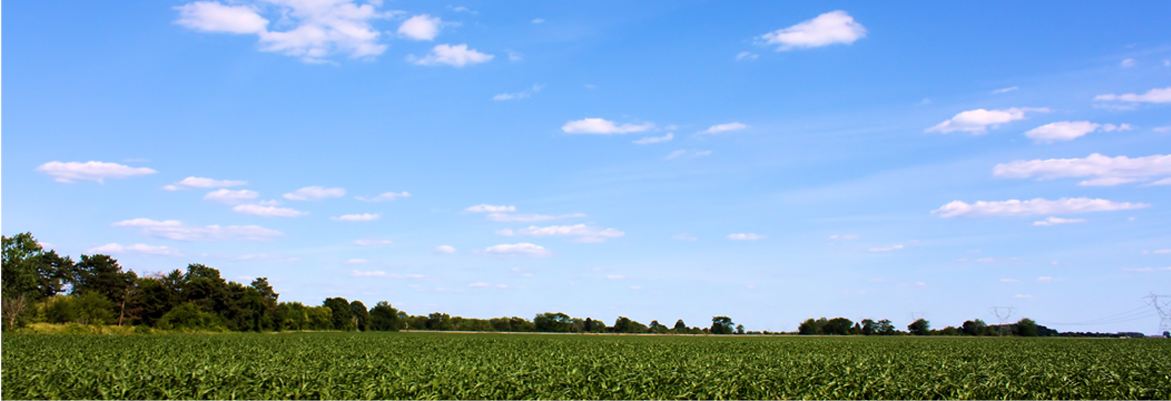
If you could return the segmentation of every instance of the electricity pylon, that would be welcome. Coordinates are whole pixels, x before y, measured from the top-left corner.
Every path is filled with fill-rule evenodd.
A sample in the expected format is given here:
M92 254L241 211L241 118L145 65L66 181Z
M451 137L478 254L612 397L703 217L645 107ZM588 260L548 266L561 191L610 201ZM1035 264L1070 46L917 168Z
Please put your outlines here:
M1171 295L1158 295L1153 293L1143 298L1147 299L1147 303L1155 308L1161 319L1159 331L1163 333L1171 332Z
M1007 323L1016 309L1016 308L1009 306L995 306L989 309L997 316L999 324L998 328L1001 336L1004 336L1006 328L1008 328Z

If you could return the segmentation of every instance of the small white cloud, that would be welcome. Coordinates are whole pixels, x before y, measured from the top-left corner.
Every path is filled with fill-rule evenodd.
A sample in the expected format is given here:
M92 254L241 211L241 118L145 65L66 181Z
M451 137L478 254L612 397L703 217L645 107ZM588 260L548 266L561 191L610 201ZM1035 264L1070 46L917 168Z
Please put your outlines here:
M839 43L844 44L850 44L866 36L866 29L844 11L838 10L822 14L814 18L789 27L765 34L758 38L768 45L777 45L776 51L785 51L797 48L815 48Z
M749 52L745 51L737 54L735 59L738 61L748 60L749 61L753 61L758 59L759 55Z
M571 236L578 237L585 242L601 242L608 238L616 238L624 236L624 232L611 228L602 229L597 227L592 227L585 224L571 225L542 227L532 226L522 229L514 230L508 229L498 230L496 234L507 236L531 236L535 237L556 236Z
M518 61L523 60L524 56L525 55L521 53L516 51L511 50L507 50L506 52L508 57L510 61Z
M108 244L92 248L86 252L93 254L97 253L110 255L125 254L136 254L160 256L183 256L178 250L164 246L152 246L144 244L123 245L115 243Z
M246 204L233 207L234 212L265 217L297 217L306 215L309 213L289 208L282 208L271 206L264 206L253 204Z
M676 235L672 237L672 239L684 241L695 241L698 239L697 238L686 233L682 233Z
M71 162L62 163L57 161L53 161L37 166L36 171L55 177L55 181L65 183L73 183L79 181L92 181L104 184L104 179L111 178L124 178L157 173L152 168L136 168L114 163L91 161L85 163Z
M1113 94L1099 95L1094 98L1095 101L1116 101L1133 102L1162 103L1171 103L1171 87L1159 88L1149 90L1147 93L1143 94L1128 93L1128 94L1117 95Z
M452 254L456 252L456 250L454 247L446 245L443 245L433 248L432 252L436 253L447 254Z
M634 290L640 290L643 288L640 286L630 286L629 289Z
M368 261L364 259L354 258L355 259L350 259L345 262L347 264L352 264L350 265L359 264L363 264L368 263Z
M246 181L228 180L216 180L208 178L194 177L188 177L174 184L164 186L163 189L172 191L177 190L181 190L197 188L211 188L228 187L246 185Z
M362 197L360 196L354 198L361 201L373 202L392 201L398 198L403 198L412 196L406 191L400 193L388 192L379 195L371 198Z
M488 287L491 285L488 283L482 282L478 282L476 283L472 283L467 286L470 287L478 287L482 288L484 287Z
M1171 60L1164 60L1163 62L1163 66L1167 67L1171 67Z
M551 255L551 252L541 246L529 243L519 243L515 244L502 244L489 247L483 250L482 253L495 256L530 256L534 257Z
M1171 254L1171 249L1161 249L1159 250L1151 251L1149 252L1145 251L1142 253L1147 254L1147 253L1154 254Z
M361 271L355 270L350 274L355 277L382 277L400 279L422 279L427 277L420 274L399 274L387 273L384 271Z
M931 213L945 218L956 217L1025 216L1043 214L1067 214L1125 210L1145 208L1151 205L1142 203L1116 202L1103 199L1077 198L1063 198L1056 200L1049 200L1040 198L1030 200L986 201L980 201L970 204L960 201L953 201Z
M397 32L400 36L421 41L431 41L438 35L442 22L440 18L425 14L414 16L408 19L401 24Z
M393 243L392 241L378 238L369 238L365 239L361 239L354 241L354 245L365 246L376 246L389 245Z
M1127 68L1134 67L1136 64L1135 60L1131 58L1129 58L1120 62L1120 66L1123 68Z
M464 6L457 6L453 7L451 6L447 6L448 9L450 9L455 12L466 12L472 14L478 14L478 12L472 10Z
M1030 130L1025 133L1027 137L1039 143L1052 143L1058 141L1069 141L1095 131L1099 129L1103 125L1084 121L1065 121L1047 124ZM1117 129L1114 126L1112 130Z
M207 32L217 32L239 34L258 34L266 31L268 20L260 16L251 6L229 6L210 1L197 1L176 8L180 13L180 17L176 23L190 29Z
M245 226L227 226L211 225L203 227L193 227L184 225L181 221L176 220L156 221L144 218L138 218L114 223L113 226L120 227L133 227L140 228L145 235L181 241L268 241L283 235L281 232L253 225Z
M1020 88L1016 86L1012 86L1012 87L1003 88L992 91L993 94L999 94L1017 90Z
M222 189L210 192L203 197L204 200L212 202L227 204L235 204L249 201L255 199L259 196L258 192L247 190L235 190Z
M545 22L546 20L542 18L536 18L530 21L533 24L540 24Z
M856 234L842 234L840 235L836 234L829 236L830 241L831 240L849 240L858 239L860 236Z
M947 133L957 131L971 132L975 135L985 134L989 127L996 128L1001 124L1013 121L1025 119L1027 112L1049 112L1048 108L1011 108L994 110L978 109L961 112L952 118L925 130L925 132L934 132Z
M1085 158L1057 159L1018 161L996 165L992 171L995 176L1011 178L1030 178L1035 177L1040 180L1073 177L1087 177L1092 179L1078 183L1083 186L1107 186L1171 175L1171 155L1157 155L1134 158L1124 156L1110 157L1095 153ZM1151 185L1160 185L1157 182Z
M641 145L657 143L670 141L674 138L673 133L669 133L665 135L660 137L645 137L635 141L633 143Z
M730 240L743 241L750 241L761 240L767 238L766 236L752 233L735 233L733 234L729 234L726 238Z
M708 156L712 154L711 150L702 151L694 150L689 151L687 150L677 150L664 157L664 160L669 160L683 158L696 158L701 157Z
M748 126L742 123L736 122L732 122L730 123L720 124L712 126L707 129L698 133L701 135L706 134L713 134L741 130L749 128Z
M1087 221L1084 219L1069 219L1054 217L1050 217L1045 220L1040 221L1036 221L1031 224L1034 226L1051 226L1055 225L1066 224L1081 223Z
M512 93L505 93L496 95L491 99L495 101L514 100L522 99L530 97L533 94L538 92L544 87L541 85L537 85L535 84L529 89L523 91Z
M1002 279L999 281L1004 282L1018 283L1021 281L1017 279L1010 279L1004 278L1006 279Z
M611 280L618 280L625 279L625 276L623 275L608 275L606 278L606 279Z
M1053 277L1047 276L1041 276L1043 277L1038 277L1037 280L1040 281L1044 282L1053 280Z
M465 209L465 211L475 213L492 213L511 212L515 212L516 210L515 206L500 206L484 204L473 206Z
M576 213L561 215L522 214L491 213L486 216L489 220L500 222L520 222L524 223L554 220L570 218L575 218L588 217L582 213Z
M327 198L340 197L344 196L346 192L343 188L326 188L319 186L312 186L299 189L291 193L284 194L283 197L289 200L304 201L315 201Z
M570 134L601 134L605 135L614 134L623 134L647 131L655 127L653 123L633 124L628 123L619 125L614 122L599 118L587 118L568 122L561 128L563 132Z
M281 204L282 203L278 200L273 200L259 201L255 204L266 206L277 206Z
M892 245L894 246L879 247L875 247L869 248L870 253L871 252L887 252L904 248L904 245Z
M367 221L372 221L380 219L380 213L371 214L369 213L364 214L351 214L334 217L331 217L332 220L339 221L348 221L352 222Z
M495 57L494 55L482 53L470 48L469 50L467 44L454 45L441 44L434 47L431 53L421 58L416 57L412 55L407 57L407 60L416 64L428 66L442 64L458 67L462 67L466 65L483 63L488 62Z

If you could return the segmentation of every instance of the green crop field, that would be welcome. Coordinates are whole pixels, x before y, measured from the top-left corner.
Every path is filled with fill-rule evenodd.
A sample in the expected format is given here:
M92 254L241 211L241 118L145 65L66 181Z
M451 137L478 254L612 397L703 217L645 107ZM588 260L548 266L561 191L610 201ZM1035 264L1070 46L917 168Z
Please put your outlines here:
M722 337L423 333L296 333L286 334L168 335L3 335L2 395L4 399L239 399L317 398L328 399L769 399L792 398L845 399L1171 399L1171 341L1017 338L805 337L726 336Z

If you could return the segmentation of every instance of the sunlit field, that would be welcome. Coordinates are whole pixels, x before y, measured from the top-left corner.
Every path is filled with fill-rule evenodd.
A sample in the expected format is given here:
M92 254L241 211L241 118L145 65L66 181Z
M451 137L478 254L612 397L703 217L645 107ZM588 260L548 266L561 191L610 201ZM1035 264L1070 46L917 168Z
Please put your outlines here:
M293 333L283 334L165 335L3 335L3 399L14 399L672 399L1168 399L1171 395L1171 341L1156 339L952 338L878 337L654 336L595 335L412 333Z

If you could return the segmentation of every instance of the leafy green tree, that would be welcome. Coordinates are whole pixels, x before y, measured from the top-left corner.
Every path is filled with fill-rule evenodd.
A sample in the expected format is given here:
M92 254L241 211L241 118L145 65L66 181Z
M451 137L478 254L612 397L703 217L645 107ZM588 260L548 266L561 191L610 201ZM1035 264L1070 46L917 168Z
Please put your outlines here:
M660 334L669 332L670 329L665 326L661 324L656 320L652 320L652 321L648 327L647 332L651 333Z
M745 329L743 325L741 324L739 325L737 325L736 328L735 333L738 334L745 334Z
M365 331L369 329L369 325L370 317L367 309L362 302L355 300L350 303L350 309L356 328L360 331Z
M52 323L73 323L78 321L78 306L74 296L66 295L56 295L45 300L45 317L47 322Z
M870 319L862 319L860 327L860 333L863 335L872 335L877 334L878 328L878 323Z
M84 292L75 297L74 301L76 305L77 315L77 322L80 324L86 324L101 325L110 323L115 319L114 308L114 303L107 299L100 293L93 291Z
M449 331L454 329L454 324L449 314L436 312L428 315L425 327L430 330L445 331Z
M678 319L674 325L672 329L673 332L679 334L685 334L690 332L690 331L682 319Z
M159 328L166 330L205 331L221 331L225 329L221 317L207 311L202 310L199 306L191 302L186 302L176 307L164 315L159 321Z
M323 302L323 306L331 310L332 325L332 329L344 331L352 331L356 329L353 321L353 317L350 306L350 302L344 298L338 297L336 298L328 298Z
M369 312L369 326L371 330L380 331L397 331L401 329L401 322L398 318L398 310L394 308L386 301L380 301Z
M883 319L877 322L877 333L880 335L893 335L898 334L898 331L889 319Z
M2 236L2 267L0 267L0 303L2 301L3 329L7 330L23 325L36 302L62 292L65 286L74 281L74 262L67 257L62 258L53 251L46 252L30 233L21 233L12 237Z
M961 327L963 334L971 336L979 336L988 335L988 327L986 323L980 319L964 321Z
M909 332L913 335L930 335L930 323L926 320L921 318L916 320L907 326Z
M1028 318L1024 318L1013 325L1013 331L1016 335L1030 337L1038 336L1038 326L1035 321Z
M823 327L829 322L823 317L816 320L811 318L801 323L798 328L798 333L802 335L818 335L823 334Z
M850 334L850 330L853 325L852 321L843 317L836 317L825 322L822 326L822 334L837 335L846 335Z
M714 316L712 319L712 325L710 329L711 334L732 334L734 326L732 319L726 316Z
M537 331L546 332L570 332L572 327L571 318L566 314L558 312L558 313L547 312L545 313L537 314L533 321L534 324Z

